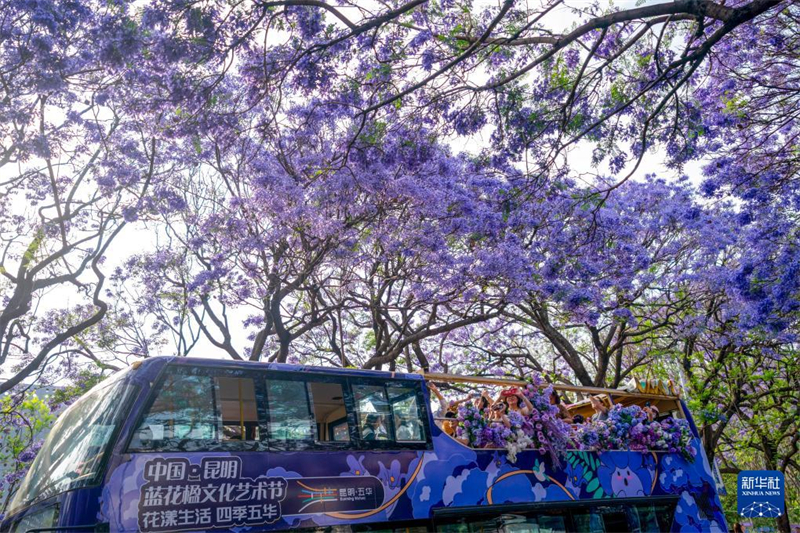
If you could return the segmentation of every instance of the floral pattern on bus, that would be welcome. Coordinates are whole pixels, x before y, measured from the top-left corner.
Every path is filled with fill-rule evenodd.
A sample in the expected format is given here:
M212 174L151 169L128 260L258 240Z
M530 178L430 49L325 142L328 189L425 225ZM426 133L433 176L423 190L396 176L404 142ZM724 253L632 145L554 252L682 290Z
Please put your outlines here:
M215 501L209 518L196 513L197 530L228 528L246 532L359 523L430 519L436 509L534 502L548 502L675 495L678 499L672 531L725 531L724 519L706 460L690 462L679 454L614 451L605 452L571 451L556 465L550 456L530 449L519 453L516 463L509 463L506 450L477 450L466 447L440 432L435 432L433 451L401 451L248 453L134 454L129 462L120 464L111 474L103 493L102 520L111 522L111 531L165 531L164 521L189 519L181 516L157 517L142 514L153 496L147 487L161 486L164 498L169 490L164 479L156 485L154 475L167 475L170 465L183 464L186 472L200 473L200 481L187 482L223 495L222 501ZM285 486L285 495L279 502L262 491L247 499L246 505L261 505L261 515L248 509L217 511L229 504L227 493L243 482L258 491L258 481ZM226 472L202 476L205 466L228 464ZM280 516L264 515L264 505L279 504ZM174 489L168 494L187 493L185 489ZM233 464L240 465L235 473L231 469ZM232 462L218 460L229 457ZM242 495L234 492L233 499Z

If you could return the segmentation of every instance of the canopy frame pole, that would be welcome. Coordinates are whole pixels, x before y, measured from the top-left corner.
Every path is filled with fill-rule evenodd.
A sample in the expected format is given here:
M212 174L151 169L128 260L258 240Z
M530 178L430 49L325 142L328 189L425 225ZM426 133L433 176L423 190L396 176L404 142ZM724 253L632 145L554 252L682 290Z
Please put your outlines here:
M452 374L423 372L422 375L428 381L448 382L459 383L474 383L492 385L497 385L510 387L517 386L527 386L529 382L520 380L474 376L465 376ZM611 396L667 400L675 400L680 398L680 396L663 395L647 393L631 392L615 389L569 385L563 384L552 384L554 389L558 391L569 392L575 392L585 394L603 394Z

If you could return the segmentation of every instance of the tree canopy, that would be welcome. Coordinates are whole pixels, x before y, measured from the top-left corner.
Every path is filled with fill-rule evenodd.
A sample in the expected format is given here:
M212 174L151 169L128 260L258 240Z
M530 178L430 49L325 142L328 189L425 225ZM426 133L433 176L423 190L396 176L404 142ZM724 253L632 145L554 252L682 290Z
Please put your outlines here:
M0 0L0 366L7 376L0 389L20 400L33 379L51 380L82 360L104 371L154 354L209 355L259 361L297 361L349 367L438 370L521 375L537 372L567 383L618 386L631 376L680 375L698 410L708 453L720 450L733 469L736 432L772 419L785 436L748 437L746 445L788 473L797 473L796 335L800 302L800 249L797 238L800 195L800 7L789 0L581 3L576 7L562 0L492 3L452 0L381 2L298 0L223 2L212 0Z

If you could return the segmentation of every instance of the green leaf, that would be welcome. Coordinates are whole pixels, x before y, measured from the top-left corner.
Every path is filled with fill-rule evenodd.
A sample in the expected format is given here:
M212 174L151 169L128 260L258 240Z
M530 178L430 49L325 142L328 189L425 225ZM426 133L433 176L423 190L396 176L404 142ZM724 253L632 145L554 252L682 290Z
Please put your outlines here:
M34 238L24 253L22 262L26 269L31 263L45 238L44 233L40 226Z

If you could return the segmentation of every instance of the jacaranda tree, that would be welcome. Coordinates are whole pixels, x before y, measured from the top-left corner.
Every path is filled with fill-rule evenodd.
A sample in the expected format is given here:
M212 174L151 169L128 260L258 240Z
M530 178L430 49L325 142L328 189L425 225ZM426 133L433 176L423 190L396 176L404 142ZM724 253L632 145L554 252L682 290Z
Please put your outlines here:
M220 356L259 361L302 361L344 366L524 375L534 370L566 382L614 386L643 373L681 374L703 413L704 442L711 453L741 428L771 418L797 356L794 347L800 298L800 251L798 243L800 99L800 7L790 0L678 0L620 8L600 1L571 8L561 1L476 3L465 0L416 0L376 4L350 1L284 0L232 3L215 0L187 1L0 0L0 361L9 412L23 412L23 389L86 360L99 369L121 366L130 358L218 349ZM747 440L757 454L797 474L791 440ZM754 363L768 369L762 379L744 375Z

